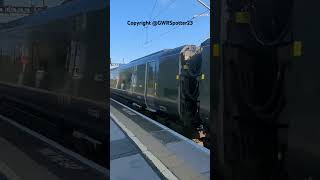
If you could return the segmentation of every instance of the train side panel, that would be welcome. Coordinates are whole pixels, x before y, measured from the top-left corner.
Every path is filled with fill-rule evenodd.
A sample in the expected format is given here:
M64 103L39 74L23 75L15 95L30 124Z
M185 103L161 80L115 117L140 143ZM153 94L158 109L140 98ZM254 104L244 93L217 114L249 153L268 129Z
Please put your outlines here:
M178 117L178 88L179 82L176 78L179 73L179 53L169 54L157 57L153 56L145 58L139 62L134 62L117 68L111 71L111 77L112 84L110 84L112 94L120 97L130 103L134 103L142 107L158 113L164 113L172 117Z
M46 131L45 129L50 126L52 131L50 135L54 134L51 138L61 143L66 139L74 138L80 141L87 141L83 137L88 136L97 141L95 142L87 142L88 144L97 143L98 147L106 151L108 149L106 144L108 137L106 117L107 119L107 94L106 89L107 71L106 53L107 49L106 38L106 10L102 7L98 10L85 12L64 18L50 21L50 10L41 18L49 20L43 24L31 25L29 24L33 18L40 20L37 15L24 18L12 23L16 25L9 29L1 29L0 38L0 78L1 106L3 112L7 111L9 116L14 116L8 109L16 108L20 112L27 112L32 115L42 119L43 127L35 127L31 122L21 121L26 125L39 131ZM99 163L108 164L105 157L100 157Z

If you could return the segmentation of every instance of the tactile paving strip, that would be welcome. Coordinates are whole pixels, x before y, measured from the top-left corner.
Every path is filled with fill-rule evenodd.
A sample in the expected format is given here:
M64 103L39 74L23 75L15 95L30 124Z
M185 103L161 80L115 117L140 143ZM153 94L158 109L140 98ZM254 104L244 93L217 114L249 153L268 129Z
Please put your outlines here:
M148 132L158 131L162 130L162 128L156 125L149 121L147 121L142 117L136 114L128 109L127 109L120 105L112 101L110 101L110 104L118 110L127 117L129 118L142 128Z
M111 160L119 158L124 156L128 156L133 155L138 153L140 151L137 148L129 139L125 138L120 140L111 141L110 147L111 149L110 154L110 158Z
M159 131L151 132L152 136L158 139L161 143L167 145L165 144L176 142L182 141L180 139L171 133L166 130L163 130Z

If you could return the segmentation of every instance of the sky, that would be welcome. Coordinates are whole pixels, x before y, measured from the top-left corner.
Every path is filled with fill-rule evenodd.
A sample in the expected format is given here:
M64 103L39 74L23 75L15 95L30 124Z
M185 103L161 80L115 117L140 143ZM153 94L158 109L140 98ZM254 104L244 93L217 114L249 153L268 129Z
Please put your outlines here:
M165 20L180 21L187 21L196 15L206 12L209 13L208 9L203 6L196 0L110 0L110 45L111 63L122 63L124 58L124 62L127 63L133 60L158 51L165 49L173 48L188 44L198 45L210 36L210 16L198 16L198 18L193 19L193 25L189 26L148 26L148 28L141 26L131 26L127 25L127 21ZM206 5L210 5L210 0L202 0Z

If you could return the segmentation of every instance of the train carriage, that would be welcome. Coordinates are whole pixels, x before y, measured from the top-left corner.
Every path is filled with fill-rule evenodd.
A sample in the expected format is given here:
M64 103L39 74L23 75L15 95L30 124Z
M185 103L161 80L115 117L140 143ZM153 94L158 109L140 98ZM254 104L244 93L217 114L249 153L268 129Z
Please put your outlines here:
M204 100L209 98L209 76L209 67L206 66L210 59L210 41L208 40L199 47L192 45L187 45L172 49L168 49L157 52L130 62L115 69L111 70L110 79L110 83L111 95L116 98L120 98L130 104L139 108L147 110L154 114L167 116L170 120L182 126L185 135L191 138L202 122L201 118L204 118L207 126L209 119L209 112L208 101ZM208 77L200 83L201 74L204 74ZM204 103L199 103L199 94L203 91L201 99ZM201 62L205 62L202 68Z
M108 140L109 123L107 123L107 97L106 86L108 64L106 59L108 55L107 40L107 1L95 0L74 0L29 16L4 24L0 29L0 83L1 113L12 118L29 127L65 145L70 146L80 153L106 166L108 161L107 153L109 149L107 144Z

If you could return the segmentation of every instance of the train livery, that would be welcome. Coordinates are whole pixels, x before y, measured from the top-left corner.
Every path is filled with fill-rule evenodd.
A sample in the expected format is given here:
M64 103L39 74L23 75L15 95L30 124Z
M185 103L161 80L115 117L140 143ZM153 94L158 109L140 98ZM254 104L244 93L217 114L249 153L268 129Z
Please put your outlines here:
M4 24L0 28L0 113L16 120L20 123L64 145L69 146L77 152L86 156L104 166L108 166L108 157L109 147L108 142L109 130L107 102L107 82L108 70L107 25L108 21L107 7L109 6L105 0L74 0L23 18Z
M200 45L200 47L193 45L187 45L171 49L166 49L138 59L114 69L110 70L110 86L111 96L122 99L136 107L144 109L156 114L163 115L175 119L177 123L183 126L184 135L188 137L192 137L199 127L203 127L207 132L209 129L209 119L210 105L209 101L210 93L209 75L210 51L210 38Z

